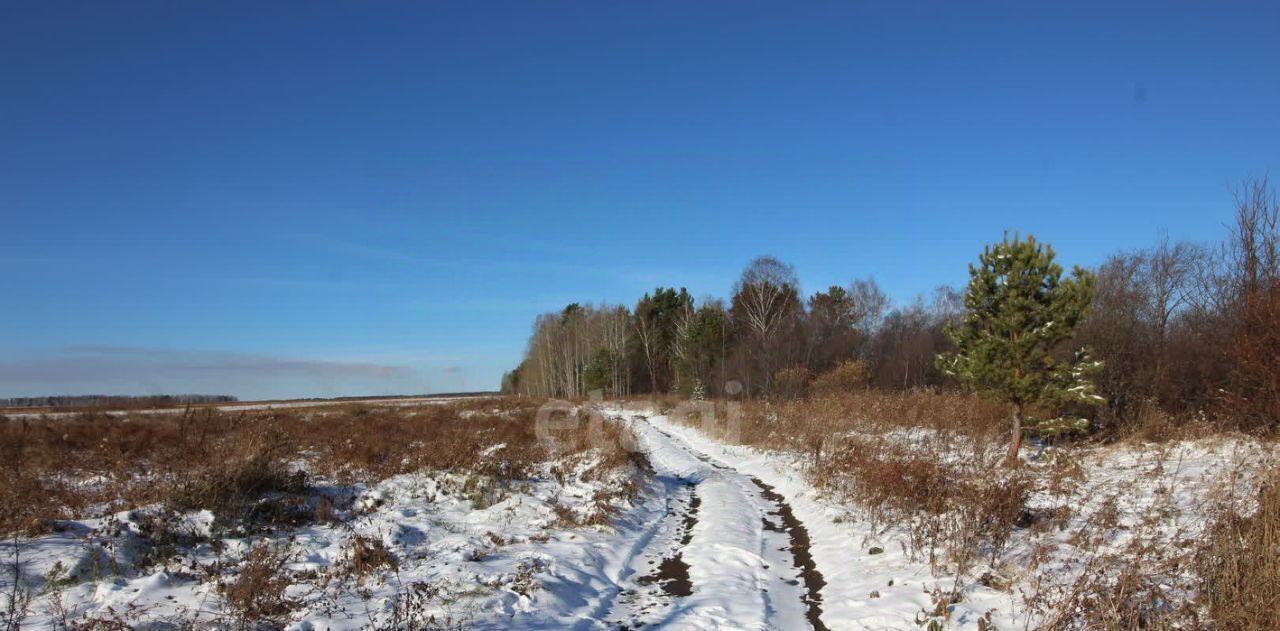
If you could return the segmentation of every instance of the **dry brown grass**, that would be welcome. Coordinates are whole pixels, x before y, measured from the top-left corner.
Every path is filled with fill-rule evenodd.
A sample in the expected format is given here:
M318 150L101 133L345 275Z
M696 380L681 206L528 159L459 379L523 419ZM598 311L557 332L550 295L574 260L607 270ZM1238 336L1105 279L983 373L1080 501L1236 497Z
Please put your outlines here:
M812 373L806 368L797 366L778 370L773 375L771 395L775 399L786 400L794 399L805 396L809 384L812 378Z
M1135 442L1164 443L1182 440L1192 440L1220 433L1226 428L1222 422L1211 419L1204 413L1193 412L1171 413L1163 409L1154 400L1143 400L1133 405L1133 409L1122 422L1115 420L1103 423L1103 430L1091 439L1100 442Z
M393 571L399 569L399 562L394 555L381 540L361 535L354 535L348 542L349 549L344 568L351 576L361 579L385 569Z
M763 448L794 450L809 454L814 463L820 463L825 451L834 448L839 439L852 433L883 435L892 431L928 431L937 441L945 443L957 437L980 452L974 455L986 456L986 448L1007 438L1007 410L975 396L955 393L930 391L889 391L865 389L851 392L838 392L790 402L751 401L740 404L739 442ZM719 403L716 414L722 419L729 417L729 408Z
M865 389L857 366L847 366L815 397L791 401L755 401L738 404L739 442L757 447L802 453L810 482L832 495L860 506L878 524L906 526L910 534L910 552L928 558L933 565L951 561L962 568L970 566L979 550L997 553L1004 545L1016 523L1024 519L1024 505L1033 485L1026 473L1004 471L999 466L1007 439L1005 409L974 396L934 391L897 392ZM722 402L715 413L722 420L731 415L731 408ZM683 421L697 424L701 419L689 418Z
M123 418L91 413L65 418L0 421L0 459L7 482L0 486L0 533L38 533L50 528L49 520L82 517L91 504L117 511L157 502L176 509L211 509L225 524L252 518L270 524L292 524L329 517L333 508L326 498L308 492L312 477L341 485L374 482L399 474L426 469L458 471L505 479L525 478L552 455L535 434L534 422L540 399L488 398L406 407L360 405L231 412L203 409L175 415L137 413ZM580 452L590 447L584 431L563 440L561 448ZM606 467L628 459L624 449L606 452ZM485 449L500 444L505 446L484 457ZM305 476L295 465L305 463Z
M816 394L810 384L810 398L791 401L751 401L740 403L740 443L799 454L811 483L839 500L858 507L875 529L896 527L908 554L950 574L1003 591L1013 589L1009 575L1018 574L1001 555L1012 545L1026 547L1031 579L1021 588L1022 608L1045 629L1157 630L1162 629L1280 629L1280 472L1262 486L1255 513L1230 498L1203 497L1205 504L1219 503L1214 523L1204 537L1180 530L1163 530L1179 509L1173 505L1175 481L1162 465L1151 469L1161 493L1147 508L1120 507L1114 496L1087 515L1076 515L1072 503L1029 509L1026 501L1036 493L1071 499L1088 480L1084 465L1068 451L1052 450L1050 459L1011 471L999 466L1008 442L1007 409L973 396L935 391L892 392L855 388ZM1141 409L1140 421L1100 439L1155 444L1136 447L1162 453L1181 440L1203 438L1223 431L1204 419L1176 419L1153 405ZM1065 544L1078 549L1082 567L1074 577L1042 576L1036 569ZM936 598L945 605L962 596L962 583ZM1063 544L1052 534L1084 521ZM720 401L715 411L722 423L732 407ZM1119 537L1130 540L1122 548L1111 547ZM699 425L696 415L682 422Z
M830 370L814 378L809 385L809 392L812 396L821 397L827 397L853 393L866 390L870 377L870 369L866 362L859 360L849 360L841 363Z
M1201 578L1201 599L1215 623L1222 629L1280 629L1280 470L1273 469L1264 481L1258 494L1256 512L1245 516L1229 505L1224 505L1204 539L1204 545L1196 559L1197 571Z
M1014 527L1025 521L1025 503L1032 489L1032 478L1020 471L1009 471L996 465L998 448L989 449L987 458L975 461L961 451L930 439L907 445L880 437L851 435L837 438L825 457L809 470L811 479L820 487L863 509L876 524L906 526L909 545L907 551L914 557L927 558L934 570L946 562L954 563L957 575L965 573L983 550L994 559L1003 550Z
M1030 607L1040 607L1049 613L1036 628L1042 631L1072 631L1097 629L1108 631L1155 631L1212 628L1204 623L1194 602L1188 599L1170 599L1168 583L1173 575L1172 564L1146 556L1125 554L1090 559L1083 573L1060 596L1030 603ZM1241 627L1227 626L1222 629L1270 629L1274 627Z
M20 538L65 527L55 520L97 516L127 509L140 539L134 569L165 567L180 573L202 571L201 580L213 580L223 605L216 623L224 628L279 628L308 597L289 587L310 582L317 590L334 583L367 597L369 581L382 585L398 575L401 561L381 539L352 533L341 561L324 577L289 571L294 527L315 521L344 525L369 507L357 502L353 486L372 485L398 474L426 471L449 472L477 507L544 477L608 479L607 489L566 526L606 523L617 506L617 495L634 493L639 483L631 474L644 468L643 456L625 449L629 439L622 425L580 412L578 427L558 430L553 445L538 436L536 418L542 399L490 398L406 406L361 404L231 412L203 409L177 414L136 413L125 417L96 414L8 421L0 418L0 456L6 483L0 486L0 533ZM462 620L430 614L429 602L439 590L427 583L414 583L395 596L389 628L455 629L464 627ZM67 628L124 628L155 617L147 610L104 612L78 618L63 610ZM0 594L0 622L25 619L33 606L29 593ZM174 563L202 544L211 544L218 561L197 567ZM224 538L262 541L242 554L225 556ZM207 509L215 514L212 533L188 520L190 511ZM120 521L108 515L105 528L120 528ZM500 536L490 536L496 547L505 543Z
M1077 631L1095 629L1111 631L1150 631L1209 628L1195 599L1194 576L1190 573L1195 544L1188 531L1168 529L1170 512L1176 503L1172 494L1164 494L1149 505L1136 509L1130 505L1122 518L1121 495L1111 495L1075 526L1073 534L1060 544L1049 539L1038 542L1036 548L1066 546L1079 565L1073 579L1047 578L1039 565L1048 558L1033 558L1030 568L1032 578L1020 592L1024 605L1040 620L1037 628L1046 631ZM1161 485L1170 482L1165 472L1158 468L1149 473L1162 481ZM1128 540L1122 547L1113 547L1110 543L1126 536Z
M296 600L288 598L286 592L293 582L287 570L287 565L290 559L287 549L279 545L264 543L253 548L240 564L237 578L233 581L221 581L219 588L227 609L241 626L272 624L279 626L299 604Z

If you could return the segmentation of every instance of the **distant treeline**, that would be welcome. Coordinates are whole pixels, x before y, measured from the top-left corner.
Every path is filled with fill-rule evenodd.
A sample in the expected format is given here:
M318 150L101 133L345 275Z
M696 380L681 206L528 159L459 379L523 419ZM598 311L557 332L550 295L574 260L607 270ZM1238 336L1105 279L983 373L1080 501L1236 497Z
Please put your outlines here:
M319 397L296 399L290 399L287 401L333 401L340 402L347 401L380 400L423 399L453 398L493 396L501 394L497 391L471 391L469 392L454 392L427 394L381 395L358 395L335 397Z
M537 318L522 363L503 377L503 392L540 396L581 396L599 389L607 394L676 393L688 396L788 397L816 377L844 367L872 388L899 389L956 387L934 359L953 348L944 330L968 317L963 291L941 286L930 297L895 306L871 277L804 295L792 266L768 256L749 263L727 299L696 299L684 289L659 288L641 297L634 306L573 304ZM1266 179L1245 182L1237 191L1227 240L1217 243L1172 242L1162 237L1149 247L1116 253L1094 269L1097 284L1088 315L1058 351L1089 347L1104 364L1095 381L1107 403L1101 413L1109 425L1161 414L1190 419L1202 412L1239 421L1243 427L1280 427L1280 204Z
M37 397L21 397L0 399L0 407L92 407L107 406L130 407L160 407L165 406L236 402L237 397L225 395L179 394L177 395L152 395L140 396L118 395L68 395Z

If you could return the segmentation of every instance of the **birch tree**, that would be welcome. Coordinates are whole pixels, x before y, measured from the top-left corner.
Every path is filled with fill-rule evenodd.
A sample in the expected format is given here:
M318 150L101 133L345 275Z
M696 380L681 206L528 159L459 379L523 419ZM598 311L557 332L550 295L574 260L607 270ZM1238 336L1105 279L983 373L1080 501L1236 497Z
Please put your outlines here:
M743 331L751 354L755 356L763 374L763 388L767 393L772 375L777 368L780 342L784 333L788 333L802 311L798 295L799 284L793 268L773 257L765 256L753 260L744 270L740 280L735 284L732 302L732 315L736 326Z

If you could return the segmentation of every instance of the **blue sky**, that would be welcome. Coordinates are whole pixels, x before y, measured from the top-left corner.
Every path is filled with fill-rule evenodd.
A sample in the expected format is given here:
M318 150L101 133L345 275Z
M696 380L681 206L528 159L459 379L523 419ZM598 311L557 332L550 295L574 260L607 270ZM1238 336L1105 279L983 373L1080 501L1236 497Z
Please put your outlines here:
M1280 168L1280 4L1192 2L1113 3L739 2L68 3L22 1L0 7L0 394L222 392L249 398L494 389L502 371L518 362L534 316L572 301L630 302L657 284L725 297L745 262L769 253L795 265L807 292L871 274L899 301L965 279L965 265L1008 228L1054 243L1064 263L1094 264L1115 250L1147 245L1163 227L1174 239L1216 240L1224 234L1233 182Z

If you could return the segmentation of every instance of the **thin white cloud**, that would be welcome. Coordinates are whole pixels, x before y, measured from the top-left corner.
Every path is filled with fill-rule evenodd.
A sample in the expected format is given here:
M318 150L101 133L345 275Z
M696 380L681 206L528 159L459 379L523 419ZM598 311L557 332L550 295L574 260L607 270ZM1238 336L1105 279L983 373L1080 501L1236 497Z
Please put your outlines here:
M195 393L232 395L247 399L286 397L333 396L352 394L405 394L428 392L430 387L425 377L410 366L350 360L285 357L229 352L87 345L59 349L39 356L0 361L0 397L93 393L126 394Z

